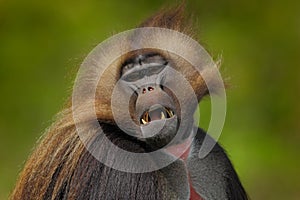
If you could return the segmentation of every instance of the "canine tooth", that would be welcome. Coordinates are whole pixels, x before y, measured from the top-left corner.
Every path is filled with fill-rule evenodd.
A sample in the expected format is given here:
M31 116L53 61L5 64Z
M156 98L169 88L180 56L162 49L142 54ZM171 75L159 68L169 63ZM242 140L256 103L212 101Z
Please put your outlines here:
M147 122L143 119L141 119L143 124L147 124Z
M148 112L145 114L145 118L146 122L149 122L149 113Z
M166 109L168 116L171 117L174 115L172 110L168 109Z
M161 114L161 119L165 119L165 115L162 111Z

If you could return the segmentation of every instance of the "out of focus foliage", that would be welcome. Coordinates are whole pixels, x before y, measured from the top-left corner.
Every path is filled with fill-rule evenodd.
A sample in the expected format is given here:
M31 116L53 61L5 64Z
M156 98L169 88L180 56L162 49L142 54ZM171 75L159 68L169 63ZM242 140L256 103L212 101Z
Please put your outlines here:
M249 194L252 199L299 199L300 193L299 157L300 139L300 104L300 1L264 0L247 1L245 0L195 1L190 0L187 6L188 13L192 12L199 30L200 41L216 59L221 54L223 58L222 72L226 77L230 77L231 87L228 91L228 106L226 123L220 141L227 150ZM45 128L50 125L54 115L59 111L70 94L77 67L90 50L101 41L115 33L132 28L161 7L175 3L171 1L150 0L149 1L121 0L100 1L94 0L76 1L0 0L0 200L7 198L26 159ZM203 124L208 124L209 116L202 115ZM209 103L203 102L203 110L207 109Z

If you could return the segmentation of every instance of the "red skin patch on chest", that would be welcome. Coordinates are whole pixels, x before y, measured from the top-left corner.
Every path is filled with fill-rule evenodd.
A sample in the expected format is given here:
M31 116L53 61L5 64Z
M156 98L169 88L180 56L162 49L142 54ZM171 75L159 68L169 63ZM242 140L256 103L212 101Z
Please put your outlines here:
M188 140L184 142L184 143L172 146L167 148L167 152L170 153L176 157L177 157L183 160L185 163L186 165L186 161L190 152L190 148L191 140ZM190 179L190 175L188 173L188 177L190 189L190 200L203 200L200 195L196 192L192 185L192 183ZM185 153L182 153L183 152Z

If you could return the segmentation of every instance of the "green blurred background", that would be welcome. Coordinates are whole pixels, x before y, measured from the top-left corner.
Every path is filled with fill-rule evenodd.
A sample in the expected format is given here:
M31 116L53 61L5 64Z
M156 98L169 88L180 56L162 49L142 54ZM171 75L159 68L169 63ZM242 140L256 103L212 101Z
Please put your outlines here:
M228 91L228 106L226 123L219 142L226 148L249 194L252 199L300 199L300 161L299 157L300 143L300 104L300 1L280 0L266 1L226 0L214 1L189 1L187 7L188 13L192 12L199 29L202 44L209 50L214 58L223 57L223 74L230 77L232 87ZM93 47L114 33L133 28L145 18L164 5L174 4L174 1L151 0L147 1L122 0L98 1L94 0L76 1L0 0L0 195L0 199L6 199L13 187L18 174L36 142L46 127L50 124L53 117L61 108L66 99L71 93L72 83L77 67ZM209 103L203 102L203 108L207 107ZM208 122L205 118L203 124Z

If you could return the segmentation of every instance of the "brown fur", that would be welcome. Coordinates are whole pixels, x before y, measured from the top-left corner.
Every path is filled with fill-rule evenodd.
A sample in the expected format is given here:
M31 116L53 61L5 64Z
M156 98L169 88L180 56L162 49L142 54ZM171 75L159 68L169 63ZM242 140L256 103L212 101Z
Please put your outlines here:
M139 27L157 27L170 29L184 33L191 36L192 34L192 28L191 23L188 23L184 14L185 6L183 2L181 5L180 5L176 8L171 9L167 9L160 11L159 12L148 19L141 23Z
M56 120L50 128L46 130L43 137L26 163L21 173L11 196L11 200L38 199L58 199L62 198L73 199L77 199L79 194L78 191L84 187L92 187L84 184L94 183L91 174L96 172L98 168L103 168L87 151L81 141L77 133L72 114L71 101L57 116ZM119 75L119 67L121 61L117 61L104 76L106 79L99 83L99 87L96 96L96 110L99 121L114 123L110 106L110 98L111 94L107 91L111 91ZM140 27L159 27L171 29L192 35L190 27L185 25L183 12L184 7L182 4L177 9L162 11L150 18L140 25ZM200 75L189 71L189 69L182 70L191 82L199 97L200 98L207 93L207 89L203 80ZM162 190L167 190L162 177L159 183ZM159 172L145 176L147 178L160 177ZM93 102L84 102L81 108L77 108L84 112L85 105ZM102 181L108 180L108 175L101 177ZM88 123L90 116L86 112L86 123ZM149 186L149 190L153 191L154 186ZM158 196L152 198L158 198L159 195L164 196L158 192ZM137 174L140 178L145 175L139 174ZM132 197L138 198L133 193ZM86 161L86 166L82 163ZM88 195L89 191L85 193ZM61 194L63 192L68 194Z

